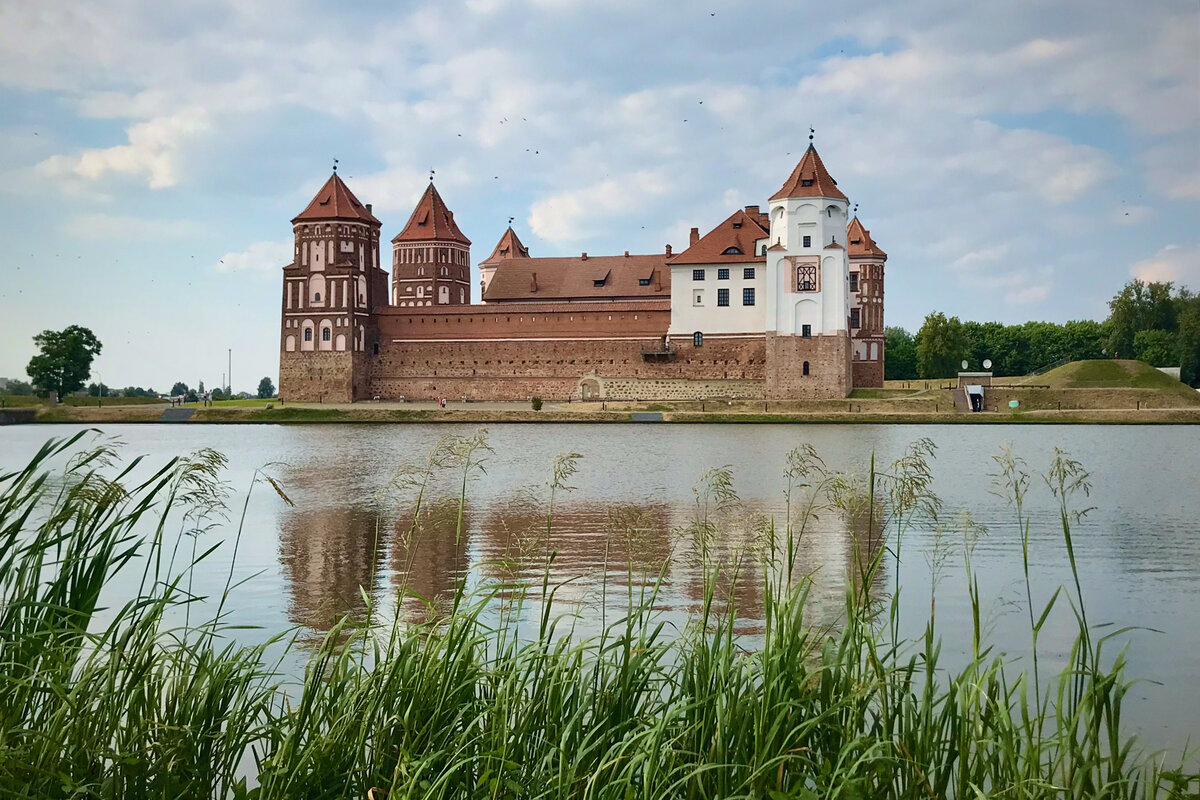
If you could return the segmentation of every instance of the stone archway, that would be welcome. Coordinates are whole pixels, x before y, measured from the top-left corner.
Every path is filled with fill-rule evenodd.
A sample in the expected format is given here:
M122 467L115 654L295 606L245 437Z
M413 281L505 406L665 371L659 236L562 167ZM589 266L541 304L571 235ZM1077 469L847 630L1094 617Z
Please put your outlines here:
M581 380L579 386L581 399L585 401L594 401L602 398L600 381L593 377Z

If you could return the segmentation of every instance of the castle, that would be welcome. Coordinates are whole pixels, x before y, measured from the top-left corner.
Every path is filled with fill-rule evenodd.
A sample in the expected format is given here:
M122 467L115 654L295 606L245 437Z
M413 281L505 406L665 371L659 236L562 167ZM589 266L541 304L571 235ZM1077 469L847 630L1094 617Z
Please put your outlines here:
M295 260L283 269L279 397L299 401L344 402L376 398L558 399L742 397L774 400L846 397L853 388L884 385L883 289L885 256L851 209L812 144L764 210L754 204L738 210L703 236L693 227L687 249L655 254L534 258L510 225L490 255L479 264L482 304L471 304L471 245L431 181L402 231L392 239L390 276L380 265L380 222L335 172L293 222Z

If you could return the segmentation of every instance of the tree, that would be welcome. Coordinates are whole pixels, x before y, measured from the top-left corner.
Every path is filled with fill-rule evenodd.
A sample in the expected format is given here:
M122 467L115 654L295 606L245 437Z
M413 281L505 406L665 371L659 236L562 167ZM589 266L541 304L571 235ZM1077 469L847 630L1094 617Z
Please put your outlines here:
M1169 367L1176 366L1176 335L1168 331L1156 330L1145 330L1136 332L1134 339L1134 356L1139 360L1156 367Z
M215 401L218 400L224 399L226 395L219 386L211 391L211 399Z
M1176 328L1176 306L1172 294L1173 283L1167 282L1146 282L1135 280L1129 283L1109 302L1110 314L1107 324L1109 328L1108 351L1115 358L1135 358L1134 337L1138 331L1159 330L1174 332Z
M205 393L205 389L204 382L200 380L196 392L198 395L202 395Z
M193 403L199 402L199 397L196 391L189 388L183 397L184 402Z
M916 364L916 345L913 335L901 327L885 327L884 333L885 339L885 380L909 380L918 378Z
M1176 302L1177 307L1176 362L1181 366L1181 380L1194 387L1200 387L1200 297L1183 288Z
M177 382L171 387L170 396L175 397L181 397L187 395L189 391L189 388L187 384L183 382Z
M941 311L928 314L916 337L917 368L920 378L943 378L955 375L960 367L960 363L968 354L969 342L963 329L963 325L957 317L947 318Z
M101 382L102 383L90 383L86 390L89 397L110 397L114 395L114 393L111 388Z
M275 388L270 378L268 377L263 377L258 384L257 395L259 399L268 399L275 396Z
M34 394L32 385L28 382L15 379L0 379L0 391L7 394L15 396L28 396Z
M40 351L29 363L27 370L33 384L44 394L53 393L57 399L82 388L90 375L90 368L93 360L101 351L102 345L89 328L73 325L59 331L46 330L33 338Z

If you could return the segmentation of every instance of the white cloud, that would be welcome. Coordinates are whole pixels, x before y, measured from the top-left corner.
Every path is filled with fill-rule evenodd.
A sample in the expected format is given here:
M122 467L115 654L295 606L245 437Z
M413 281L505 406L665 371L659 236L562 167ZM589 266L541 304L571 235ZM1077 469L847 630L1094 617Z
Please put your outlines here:
M63 235L86 239L147 240L170 238L181 238L194 235L201 230L201 226L192 220L165 220L113 215L102 213L90 213L72 216L61 225Z
M1200 246L1181 246L1174 243L1164 247L1153 256L1135 263L1130 270L1130 274L1137 279L1150 282L1161 282L1170 281L1196 289L1200 289Z
M670 188L664 176L659 172L644 171L618 178L611 178L584 188L557 193L533 203L527 222L535 234L548 241L559 243L573 242L595 235L612 218L636 218L647 200L665 195Z
M127 130L128 144L106 148L89 148L76 155L55 155L41 162L37 168L49 178L71 178L95 181L111 173L145 177L150 188L164 188L174 186L179 180L178 149L189 139L209 129L208 113L202 109L192 109L165 117L160 117L134 125Z
M281 269L292 262L292 250L294 243L290 240L284 241L260 241L252 243L243 251L226 253L217 263L216 268L217 272L247 272L265 275L277 275Z

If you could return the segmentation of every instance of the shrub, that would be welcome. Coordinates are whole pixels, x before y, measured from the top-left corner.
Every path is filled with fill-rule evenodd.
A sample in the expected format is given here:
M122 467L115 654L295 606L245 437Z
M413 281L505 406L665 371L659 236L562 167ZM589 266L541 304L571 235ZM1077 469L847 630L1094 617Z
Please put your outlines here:
M540 411L543 406L543 400L539 397L531 397L531 406L534 411Z

